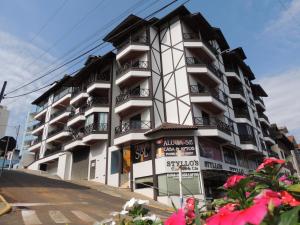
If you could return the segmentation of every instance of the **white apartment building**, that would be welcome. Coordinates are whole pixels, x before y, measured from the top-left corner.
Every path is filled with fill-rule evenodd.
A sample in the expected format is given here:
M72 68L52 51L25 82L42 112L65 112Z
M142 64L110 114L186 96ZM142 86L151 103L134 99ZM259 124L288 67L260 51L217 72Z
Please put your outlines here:
M9 112L6 106L0 105L0 138L4 137L6 132L6 129L8 124Z
M144 20L131 14L103 39L118 49L103 56L90 56L84 66L74 77L67 76L32 103L38 106L34 119L41 121L34 126L32 133L36 138L29 149L37 156L28 169L44 170L57 175L64 179L85 179L97 181L113 186L129 188L164 203L170 204L170 198L174 197L174 202L178 201L179 188L178 181L178 167L182 165L184 190L185 195L193 194L202 199L216 198L220 194L217 188L223 184L228 175L236 173L247 173L257 167L264 157L270 154L270 147L276 142L270 137L269 128L270 124L265 113L265 106L261 97L268 97L261 86L253 83L255 77L249 66L245 62L246 56L242 48L231 49L220 29L214 27L199 13L192 13L182 5L161 19Z

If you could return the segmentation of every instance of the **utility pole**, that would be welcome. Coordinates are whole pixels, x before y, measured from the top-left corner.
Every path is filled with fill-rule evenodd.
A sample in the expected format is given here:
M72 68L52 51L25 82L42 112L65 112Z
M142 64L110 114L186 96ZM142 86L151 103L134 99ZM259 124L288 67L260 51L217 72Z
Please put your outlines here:
M183 197L182 182L182 166L179 166L179 188L180 202L180 208L184 207L183 206Z
M4 96L5 89L7 84L7 81L4 81L0 94L0 104L2 100L3 100Z

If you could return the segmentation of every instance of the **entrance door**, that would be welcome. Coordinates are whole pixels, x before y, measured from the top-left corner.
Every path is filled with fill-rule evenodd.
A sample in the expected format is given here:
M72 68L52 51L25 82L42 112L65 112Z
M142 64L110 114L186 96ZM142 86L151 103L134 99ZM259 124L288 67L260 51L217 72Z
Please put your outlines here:
M71 174L71 179L76 180L87 180L88 178L89 160L89 149L83 148L79 150L73 152L73 160Z
M141 129L142 124L141 123L141 115L139 114L130 118L130 125L131 129Z

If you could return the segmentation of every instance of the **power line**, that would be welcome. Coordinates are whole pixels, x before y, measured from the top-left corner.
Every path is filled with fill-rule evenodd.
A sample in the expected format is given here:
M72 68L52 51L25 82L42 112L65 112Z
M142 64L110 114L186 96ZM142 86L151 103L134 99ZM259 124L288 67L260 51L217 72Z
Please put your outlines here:
M48 75L54 72L71 63L84 56L94 50L100 47L105 44L107 43L103 41L102 42L90 49L82 53L76 57L66 62L60 66L47 72L44 74L28 83L25 84L17 88L16 89L5 94L5 96L8 94L12 93L35 82L35 81L39 80ZM170 2L152 13L144 18L142 19L146 20L150 17L151 17L167 8L171 5L178 1L179 0L174 0ZM142 21L138 21L127 28L112 36L112 38L118 37L119 36L128 30L132 27L135 26L141 22ZM191 0L187 0L181 5L183 5L190 1Z

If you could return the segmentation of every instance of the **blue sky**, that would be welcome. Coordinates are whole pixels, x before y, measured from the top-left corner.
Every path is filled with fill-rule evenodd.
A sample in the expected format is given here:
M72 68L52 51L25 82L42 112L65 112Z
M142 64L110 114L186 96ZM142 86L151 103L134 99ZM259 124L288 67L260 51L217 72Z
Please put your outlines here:
M249 0L245 1L237 0L191 0L186 6L193 12L201 12L213 26L220 27L231 47L243 47L247 56L247 60L258 80L269 94L270 98L266 99L267 109L271 122L277 122L281 125L287 125L291 133L295 134L300 142L300 95L298 89L300 85L300 58L298 54L300 50L300 0ZM138 0L53 0L49 1L31 0L2 0L0 9L0 82L6 79L8 83L7 91L19 85L46 71L51 63L65 61L61 57L72 48L77 47L85 39L94 33L93 40L99 39L112 28L112 26L105 30L101 29L107 23L118 16L131 6L138 2ZM37 93L30 96L16 100L7 100L3 102L12 110L10 122L11 125L23 124L25 119L25 112L29 110L29 102L39 94ZM141 12L137 15L144 16L169 1L143 0L141 8L135 7L132 13ZM62 76L69 68L65 68L28 87L24 91L39 87ZM49 17L53 17L47 24L37 37L36 34L47 21ZM109 49L109 46L94 54L100 54ZM147 9L142 10L152 2L156 3ZM60 10L54 17L53 15L60 6ZM68 71L74 70L79 65L76 65ZM171 8L161 13L165 15Z

